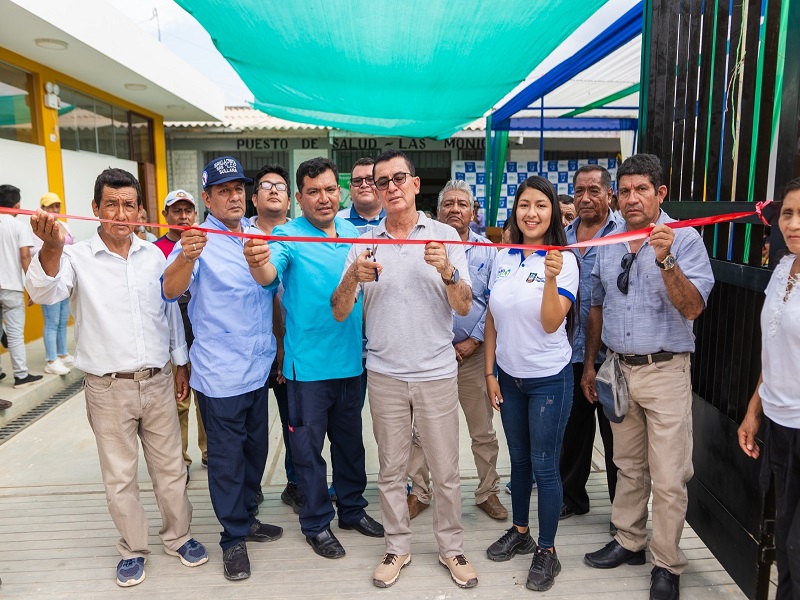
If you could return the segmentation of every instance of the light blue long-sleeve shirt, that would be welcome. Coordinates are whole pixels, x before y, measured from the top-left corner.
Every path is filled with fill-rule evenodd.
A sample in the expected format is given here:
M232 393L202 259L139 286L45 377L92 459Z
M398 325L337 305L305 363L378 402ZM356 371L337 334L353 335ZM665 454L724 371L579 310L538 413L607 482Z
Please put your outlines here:
M571 363L583 363L589 312L591 304L592 281L591 276L597 258L598 246L589 246L582 256L578 250L574 251L580 267L579 301L579 323L574 332L572 345L573 351ZM624 220L616 213L610 211L605 223L592 239L596 239L616 233L624 227ZM568 244L577 243L577 228L580 222L580 217L576 217L565 229ZM601 364L605 359L605 351L601 349L596 362Z
M276 346L272 332L272 304L275 291L265 289L252 278L243 251L243 240L237 237L209 234L207 244L194 264L189 289L192 297L188 305L188 312L195 338L189 354L192 365L190 387L210 397L221 398L244 394L264 386L276 353ZM211 214L202 226L206 228L227 231L226 227ZM244 217L241 221L242 230L247 233L262 233ZM169 266L182 251L180 240L174 247L167 260Z
M487 289L489 278L497 252L494 247L484 246L466 246L465 250L469 269L469 275L472 285L472 302L469 314L463 317L453 311L453 322L454 344L471 337L483 343L484 333L486 310L488 302L488 293ZM468 241L490 242L490 240L470 230L468 234Z

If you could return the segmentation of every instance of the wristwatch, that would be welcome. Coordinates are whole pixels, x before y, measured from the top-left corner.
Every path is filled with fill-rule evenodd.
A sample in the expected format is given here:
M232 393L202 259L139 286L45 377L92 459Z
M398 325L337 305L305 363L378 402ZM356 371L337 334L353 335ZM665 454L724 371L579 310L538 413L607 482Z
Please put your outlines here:
M455 285L459 280L459 272L457 268L453 267L453 271L450 277L446 279L443 276L442 278L446 286L447 285Z
M655 261L657 266L663 270L670 270L676 266L676 260L673 254L669 252L663 261L659 261L656 257Z

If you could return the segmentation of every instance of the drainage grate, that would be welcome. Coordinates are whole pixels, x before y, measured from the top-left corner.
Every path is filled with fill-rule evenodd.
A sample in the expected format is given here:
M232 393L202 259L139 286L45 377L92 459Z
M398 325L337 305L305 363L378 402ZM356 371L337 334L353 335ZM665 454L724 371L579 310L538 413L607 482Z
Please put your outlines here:
M0 428L0 445L15 435L65 401L81 391L83 388L83 379L80 379L55 394L45 401L23 414L19 416Z

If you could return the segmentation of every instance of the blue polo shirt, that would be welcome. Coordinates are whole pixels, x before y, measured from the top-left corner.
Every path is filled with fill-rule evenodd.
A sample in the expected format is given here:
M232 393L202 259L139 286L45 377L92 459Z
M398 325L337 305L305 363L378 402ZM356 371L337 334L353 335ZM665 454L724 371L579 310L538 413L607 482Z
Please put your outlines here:
M372 228L377 226L386 215L385 211L383 208L379 215L371 220L367 220L358 213L353 204L348 208L346 208L339 211L336 216L346 220L355 226L358 231L359 235L363 234L371 230Z
M254 281L243 253L243 239L209 233L206 246L194 264L189 289L191 296L188 306L188 314L195 338L190 351L191 368L190 386L209 397L222 398L248 393L264 386L276 353L276 345L272 332L272 305L274 291L265 289ZM202 227L226 231L226 227L210 214ZM242 218L241 229L247 233L262 233L251 225L248 219ZM182 251L180 240L175 245L167 260L170 265Z
M270 241L271 261L279 274L270 289L282 283L284 288L283 305L286 311L283 373L286 378L298 381L319 381L359 376L362 371L362 310L360 297L349 315L342 323L335 320L329 301L339 282L351 244L334 243L305 243ZM273 236L326 237L325 233L314 226L303 216L273 230ZM352 238L359 237L356 228L345 220L337 217L335 223L337 237Z

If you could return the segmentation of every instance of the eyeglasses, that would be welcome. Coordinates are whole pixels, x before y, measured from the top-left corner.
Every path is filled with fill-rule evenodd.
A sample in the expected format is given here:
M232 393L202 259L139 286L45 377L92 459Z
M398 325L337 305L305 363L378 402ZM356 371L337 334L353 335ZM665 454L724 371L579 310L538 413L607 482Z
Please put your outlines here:
M623 255L620 266L623 270L618 277L617 282L617 286L620 292L628 295L630 279L630 271L633 263L636 257L636 253L630 252Z
M278 191L282 192L287 190L288 186L284 183L274 183L267 181L263 181L258 184L259 188L266 191L270 190L274 187Z
M358 188L362 186L366 182L367 185L370 186L374 184L374 177L355 177L357 178L352 178L350 183L352 187Z
M375 181L374 186L379 190L384 190L388 189L389 183L391 180L398 187L404 184L406 180L409 175L414 176L410 173L404 172L400 172L395 174L390 178L381 178Z

